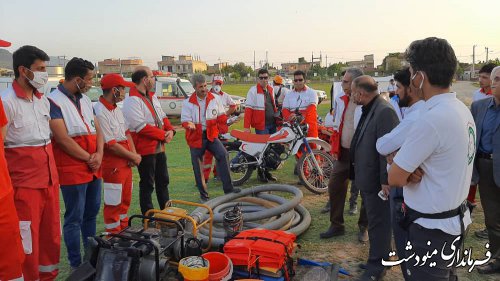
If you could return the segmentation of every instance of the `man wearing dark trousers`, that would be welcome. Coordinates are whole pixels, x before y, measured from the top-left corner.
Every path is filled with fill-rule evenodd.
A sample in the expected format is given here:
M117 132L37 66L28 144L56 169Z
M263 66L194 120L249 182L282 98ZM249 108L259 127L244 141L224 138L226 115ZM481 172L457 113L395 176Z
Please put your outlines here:
M378 139L376 144L377 150L381 155L385 156L389 165L392 164L392 159L404 142L411 129L413 123L417 121L420 116L420 110L426 103L418 96L416 91L412 91L410 85L410 72L408 67L407 67L393 74L396 81L396 94L399 98L399 106L407 108L400 124L389 133ZM390 192L389 200L391 208L391 219L395 244L399 259L405 257L405 249L408 238L408 232L398 224L397 218L401 211L404 197L403 196L403 187L393 187ZM404 277L407 279L406 263L401 263L401 269Z
M425 104L421 110L419 119L413 123L412 128L401 148L394 158L389 171L389 185L394 186L403 186L406 218L404 222L408 229L411 250L406 251L407 265L409 280L421 281L442 280L458 280L455 271L460 264L443 256L452 253L463 258L461 241L467 227L471 223L470 214L465 204L470 185L476 148L476 128L470 110L456 96L450 89L457 65L457 60L453 48L446 40L434 37L413 41L406 51L405 56L410 65L410 88L424 98ZM416 257L424 257L431 253L437 248L440 254L428 256L425 266L418 262Z
M479 274L485 274L500 273L500 128L500 66L496 66L491 72L492 90L492 97L472 102L471 110L477 129L477 148L473 174L473 182L478 182L481 202L484 211L486 227L490 245L489 249L492 255L491 261L486 265L478 268Z
M349 151L351 162L349 176L360 189L368 219L368 232L370 244L369 254L365 271L359 280L379 280L385 273L385 269L381 262L382 259L388 259L391 248L391 233L390 207L388 199L389 189L387 174L387 163L386 158L380 155L376 149L376 141L396 127L399 122L396 114L391 105L379 96L377 83L372 77L364 75L353 80L353 90L352 97L355 103L362 105L362 115L353 137ZM381 191L385 194L379 197Z
M205 77L199 73L192 76L192 83L195 88L195 92L187 99L183 103L181 118L182 125L186 130L186 141L190 148L191 158L196 184L200 193L200 198L201 202L209 201L209 196L204 178L201 169L203 157L206 151L210 151L216 159L216 166L218 174L222 182L224 193L236 192L240 192L240 188L234 188L230 176L228 160L228 153L218 138L219 128L226 125L227 117L224 107L219 97L215 93L208 92Z
M278 112L274 98L273 87L268 84L269 77L269 73L267 69L263 68L258 71L258 81L257 85L251 87L248 92L245 105L244 122L244 132L250 132L251 127L255 128L255 134L274 134L277 130L276 119ZM268 171L270 170L258 168L258 177L259 181L266 183L270 181L277 181L277 178Z
M346 71L342 79L342 86L344 94L335 99L334 108L335 115L333 122L333 127L334 131L330 141L332 145L332 153L337 160L334 167L328 186L329 194L329 201L327 207L330 214L330 226L328 230L320 234L320 238L329 238L345 234L344 221L344 209L347 193L349 181L349 168L350 162L349 151L352 139L356 128L355 113L357 106L353 101L351 97L352 87L351 89L352 81L363 74L362 70L355 68L351 68ZM359 230L358 240L361 242L368 242L368 237L367 228L368 224L363 203L362 205L358 222ZM355 189L354 185L351 181L351 189Z
M130 89L129 97L126 98L123 105L123 114L134 143L137 153L141 155L142 159L138 167L140 177L139 188L141 212L144 214L150 209L154 208L151 197L154 187L156 190L156 194L160 209L164 208L166 203L169 199L169 189L168 191L169 178L167 164L167 158L165 152L165 143L169 143L172 139L175 133L174 129L170 123L169 119L163 111L159 101L152 91L155 86L155 80L151 70L147 67L137 67L132 75L132 81L136 86Z

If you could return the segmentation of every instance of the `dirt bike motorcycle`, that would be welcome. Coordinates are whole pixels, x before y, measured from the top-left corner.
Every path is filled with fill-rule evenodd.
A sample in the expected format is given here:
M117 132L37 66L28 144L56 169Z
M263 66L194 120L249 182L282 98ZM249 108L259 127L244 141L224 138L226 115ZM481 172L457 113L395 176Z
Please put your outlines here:
M298 160L296 169L299 179L304 186L312 192L318 194L327 192L328 188L328 183L334 164L334 159L329 153L331 146L326 142L318 138L307 137L308 124L303 124L304 117L297 113L294 118L289 121L284 122L282 126L276 133L269 135L259 135L238 130L232 130L230 134L226 134L225 138L231 138L233 141L227 141L223 143L229 153L231 177L234 185L239 186L246 182L251 176L254 170L259 168L265 170L275 170L281 167L286 160L292 155L296 155L298 151L302 151L302 155ZM314 145L314 150L310 145Z

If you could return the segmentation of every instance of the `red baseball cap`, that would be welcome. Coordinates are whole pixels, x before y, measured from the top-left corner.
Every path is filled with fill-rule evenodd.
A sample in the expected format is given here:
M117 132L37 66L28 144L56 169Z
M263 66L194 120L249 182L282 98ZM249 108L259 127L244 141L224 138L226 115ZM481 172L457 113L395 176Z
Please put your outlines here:
M125 81L123 77L121 75L112 73L114 74L108 74L104 75L100 82L102 90L103 89L110 89L114 87L120 87L118 86L127 87L135 87L135 84L131 82Z
M1 40L0 38L0 47L10 47L11 45L11 43L7 41Z

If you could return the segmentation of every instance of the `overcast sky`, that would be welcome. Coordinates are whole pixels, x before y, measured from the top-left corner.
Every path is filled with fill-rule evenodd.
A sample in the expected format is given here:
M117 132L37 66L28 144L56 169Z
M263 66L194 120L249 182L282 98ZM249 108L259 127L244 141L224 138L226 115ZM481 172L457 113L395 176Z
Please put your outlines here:
M252 65L255 50L257 65L265 59L267 50L269 63L276 65L286 62L294 62L299 57L305 57L309 62L312 51L316 57L321 51L324 61L328 55L328 64L340 61L361 60L365 54L374 54L377 65L387 53L402 51L414 40L432 36L445 38L451 43L460 61L472 62L472 47L475 43L477 60L485 60L485 46L490 48L489 58L500 57L500 21L497 16L500 9L500 0L430 0L408 1L372 0L343 1L331 0L281 0L277 1L249 0L184 0L180 1L166 0L65 0L0 0L0 39L12 42L11 52L26 44L35 45L53 56L64 55L68 57L78 56L95 62L107 58L141 57L147 65L155 67L162 55L193 54L210 64L220 61L241 62Z

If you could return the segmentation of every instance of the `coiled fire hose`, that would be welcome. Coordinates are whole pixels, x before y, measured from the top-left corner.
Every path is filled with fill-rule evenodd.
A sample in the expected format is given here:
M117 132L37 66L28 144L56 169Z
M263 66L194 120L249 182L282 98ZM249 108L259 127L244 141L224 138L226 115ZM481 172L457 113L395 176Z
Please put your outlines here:
M307 230L311 223L311 217L309 212L300 204L303 194L301 190L291 185L270 184L252 187L244 189L239 193L232 193L215 198L204 203L214 210L214 229L212 233L212 246L217 247L224 243L224 239L227 235L223 226L224 218L224 214L235 206L240 204L241 215L243 222L243 229L260 228L278 230L284 230L295 234L298 236ZM192 217L199 222L208 217L208 211L203 208L196 208L191 214ZM198 239L203 239L205 244L208 240L208 227L202 227L198 234ZM287 193L293 195L290 199L270 193L269 192Z

